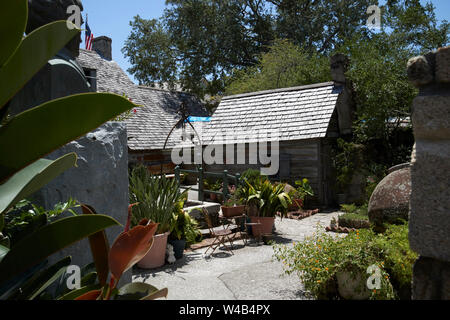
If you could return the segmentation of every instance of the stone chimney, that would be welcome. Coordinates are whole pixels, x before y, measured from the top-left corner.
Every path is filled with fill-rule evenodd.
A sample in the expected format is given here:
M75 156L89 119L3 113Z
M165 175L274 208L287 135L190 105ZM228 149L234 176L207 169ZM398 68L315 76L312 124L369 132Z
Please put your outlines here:
M332 56L330 60L331 68L331 72L332 80L337 83L341 84L345 84L346 82L345 72L349 69L348 68L350 61L348 57L346 55L342 54L337 54L333 56Z
M93 51L95 51L103 58L109 61L113 60L112 59L112 39L108 37L104 36L100 36L93 39L92 47Z
M342 91L338 99L337 104L337 108L339 128L340 133L342 136L351 135L352 131L353 118L355 106L352 95L352 90L351 83L348 82L346 78L345 73L348 69L350 63L350 59L346 55L342 54L336 54L330 58L331 72L332 79L337 87L342 87Z

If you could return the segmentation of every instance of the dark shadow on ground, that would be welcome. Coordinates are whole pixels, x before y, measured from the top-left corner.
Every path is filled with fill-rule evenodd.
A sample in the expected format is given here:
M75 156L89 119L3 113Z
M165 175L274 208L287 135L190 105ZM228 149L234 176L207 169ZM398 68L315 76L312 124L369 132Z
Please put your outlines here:
M136 276L143 277L145 280L151 277L155 277L159 273L165 272L163 273L173 274L176 270L180 273L186 273L181 270L177 270L187 265L191 262L197 260L202 259L202 253L189 252L184 254L182 258L177 260L174 264L167 264L167 263L163 266L159 268L151 269L143 269L136 266L133 269L133 275Z

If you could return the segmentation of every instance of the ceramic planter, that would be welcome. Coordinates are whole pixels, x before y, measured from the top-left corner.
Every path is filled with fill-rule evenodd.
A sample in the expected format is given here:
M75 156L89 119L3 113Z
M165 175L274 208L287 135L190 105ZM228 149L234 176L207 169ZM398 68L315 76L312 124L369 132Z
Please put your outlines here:
M260 223L260 225L256 226L252 226L252 232L253 236L257 237L261 236L265 234L272 234L275 221L275 217L257 217L253 216L249 218L251 218L251 222L254 223Z
M235 206L231 207L221 206L223 215L225 217L230 217L239 216L243 214L245 210L245 206Z
M151 269L160 267L164 265L165 263L166 251L169 232L165 232L167 233L156 235L153 238L153 244L151 248L147 254L138 262L137 267L144 269Z
M174 254L176 259L180 259L183 257L184 251L186 244L186 240L182 239L183 240L171 240L167 241L173 246Z

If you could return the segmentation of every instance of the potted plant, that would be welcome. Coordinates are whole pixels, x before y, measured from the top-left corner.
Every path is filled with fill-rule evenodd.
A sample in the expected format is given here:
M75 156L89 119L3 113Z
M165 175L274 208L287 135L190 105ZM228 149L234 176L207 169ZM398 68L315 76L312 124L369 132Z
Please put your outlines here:
M175 258L180 259L183 257L184 249L197 241L198 238L201 237L201 233L198 227L198 222L190 216L188 212L183 211L182 208L174 215L173 224L169 238L169 243L173 246L174 250Z
M242 215L244 212L246 207L238 197L233 196L233 197L226 201L221 207L223 216L226 217L233 217Z
M295 181L296 188L292 189L289 193L289 197L290 196L292 200L292 204L290 205L289 210L295 211L300 209L304 206L306 198L314 196L314 192L312 188L309 183L309 179L304 178L303 179Z
M291 204L291 200L289 196L285 191L285 184L272 185L270 181L266 180L264 181L260 180L253 185L249 185L249 191L250 195L247 201L249 206L257 209L257 216L251 216L251 222L260 224L259 227L252 228L252 232L254 236L258 236L266 234L271 234L273 229L276 214L279 212L282 218L287 213L289 205Z
M133 169L130 176L130 202L139 204L135 206L132 224L137 226L141 220L146 219L158 224L154 239L154 243L151 249L138 264L139 267L148 269L162 266L165 262L165 257L168 238L171 229L173 225L174 214L178 213L181 204L181 208L187 199L187 194L188 190L181 192L179 183L174 179L168 179L163 176L155 176L151 174L145 166L140 165Z

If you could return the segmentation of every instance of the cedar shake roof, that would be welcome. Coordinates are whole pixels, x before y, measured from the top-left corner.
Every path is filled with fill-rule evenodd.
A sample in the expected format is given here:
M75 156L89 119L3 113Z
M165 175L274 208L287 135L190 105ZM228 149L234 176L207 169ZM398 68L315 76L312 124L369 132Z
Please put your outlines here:
M125 121L127 126L128 140L128 147L132 150L155 150L162 149L167 135L180 118L177 111L182 103L184 102L190 115L204 117L209 115L209 113L199 100L192 95L187 93L170 91L135 85L115 61L109 61L104 59L94 51L88 51L81 49L77 61L84 69L93 69L97 71L97 92L109 92L121 95L125 95L135 103L143 107L137 109L137 113L133 115ZM178 129L172 134L167 147L173 146L177 143L181 142L181 129ZM188 129L188 132L193 131Z
M228 131L240 132L238 139L233 143L238 143L265 140L255 136L259 133L270 132L279 132L279 141L301 140L325 137L337 105L338 98L343 89L332 82L250 93L224 97L212 117L211 122L203 127L203 144L210 144L221 143L221 133Z

